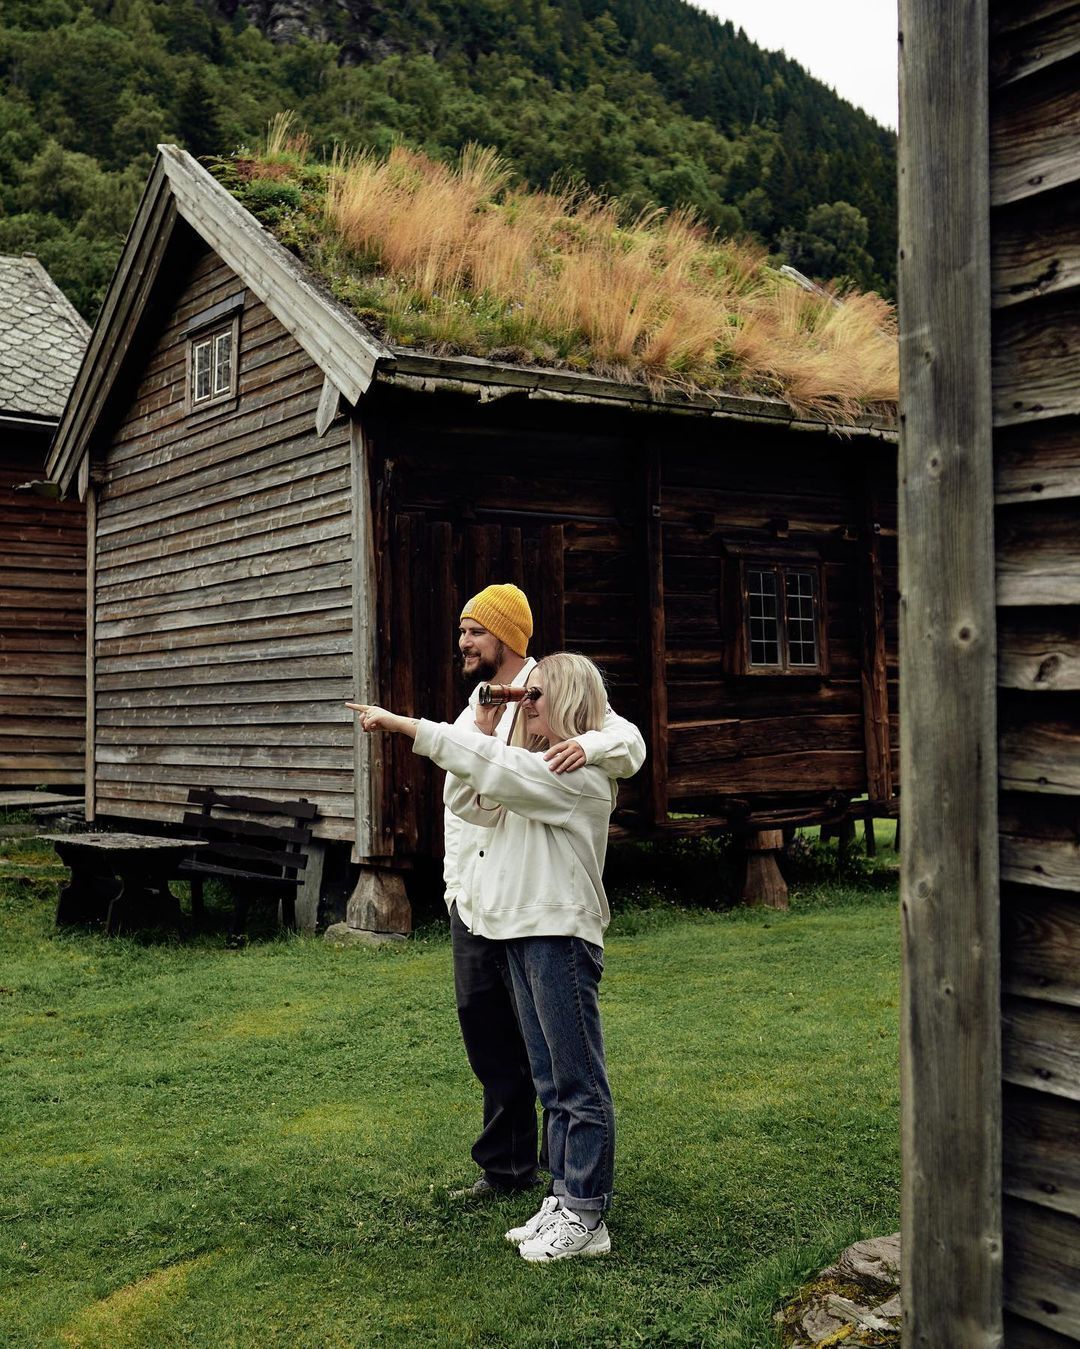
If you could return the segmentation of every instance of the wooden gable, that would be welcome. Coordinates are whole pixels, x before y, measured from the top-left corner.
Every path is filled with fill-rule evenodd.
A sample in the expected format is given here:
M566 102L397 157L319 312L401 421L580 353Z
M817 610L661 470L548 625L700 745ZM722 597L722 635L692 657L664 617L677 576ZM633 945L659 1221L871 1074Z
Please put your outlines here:
M89 500L93 525L91 626L95 655L91 693L92 812L101 815L179 820L191 786L309 799L320 807L319 829L326 837L353 837L353 729L340 704L353 692L351 479L349 426L339 420L320 438L314 422L325 379L319 367L223 260L182 226L170 244L171 283L146 312L157 316L140 360L131 358L114 419L98 430ZM202 408L191 403L191 348L201 334L236 331L236 393Z

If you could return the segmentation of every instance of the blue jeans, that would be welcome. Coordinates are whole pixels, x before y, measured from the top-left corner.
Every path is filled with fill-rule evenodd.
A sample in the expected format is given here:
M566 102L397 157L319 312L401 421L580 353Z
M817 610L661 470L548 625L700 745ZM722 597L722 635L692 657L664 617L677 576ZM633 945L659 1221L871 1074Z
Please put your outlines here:
M548 1118L548 1160L555 1194L562 1196L570 1210L604 1211L611 1203L616 1122L607 1075L598 1002L598 989L603 967L603 949L574 936L542 936L510 940L505 943L521 1029L529 1055L534 1085Z

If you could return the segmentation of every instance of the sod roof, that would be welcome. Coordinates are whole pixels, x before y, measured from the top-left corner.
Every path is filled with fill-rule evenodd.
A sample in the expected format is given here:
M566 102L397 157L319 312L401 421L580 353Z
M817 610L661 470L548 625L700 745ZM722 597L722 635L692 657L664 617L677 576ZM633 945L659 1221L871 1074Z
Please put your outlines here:
M332 293L387 346L440 356L478 358L517 366L595 375L663 395L728 395L783 400L797 413L845 423L869 414L891 420L898 394L895 312L877 295L810 288L773 267L756 245L715 238L687 213L652 211L630 216L618 203L579 191L537 192L517 185L493 152L469 146L452 166L400 146L387 155L338 155L330 164L312 159L304 136L291 134L288 117L273 125L266 147L212 162L211 172L277 239L307 264Z

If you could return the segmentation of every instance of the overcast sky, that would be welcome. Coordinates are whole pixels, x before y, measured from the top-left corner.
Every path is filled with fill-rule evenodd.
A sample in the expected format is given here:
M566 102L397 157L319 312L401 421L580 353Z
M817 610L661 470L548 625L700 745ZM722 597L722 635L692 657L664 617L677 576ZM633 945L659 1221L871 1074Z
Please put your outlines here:
M882 124L897 127L897 0L747 0L691 0L696 6L742 27L751 40L770 51L782 50L850 102L862 108Z

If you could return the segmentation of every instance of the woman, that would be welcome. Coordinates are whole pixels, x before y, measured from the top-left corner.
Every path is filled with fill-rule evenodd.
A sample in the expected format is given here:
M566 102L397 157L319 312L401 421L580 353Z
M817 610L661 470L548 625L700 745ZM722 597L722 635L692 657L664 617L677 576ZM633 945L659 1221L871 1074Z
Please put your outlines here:
M562 653L545 657L530 674L526 693L508 745L491 735L490 709L480 708L475 730L399 716L376 707L356 705L364 731L396 731L414 740L414 749L449 771L444 799L455 815L490 829L490 843L477 857L472 929L490 939L505 941L517 1008L538 1095L548 1115L548 1147L553 1193L526 1223L505 1233L526 1261L537 1262L610 1252L610 1237L602 1215L611 1202L615 1128L598 1007L598 988L603 966L603 934L610 915L601 877L616 786L599 765L587 765L567 774L553 774L539 751L603 725L608 700L599 670L582 655Z

